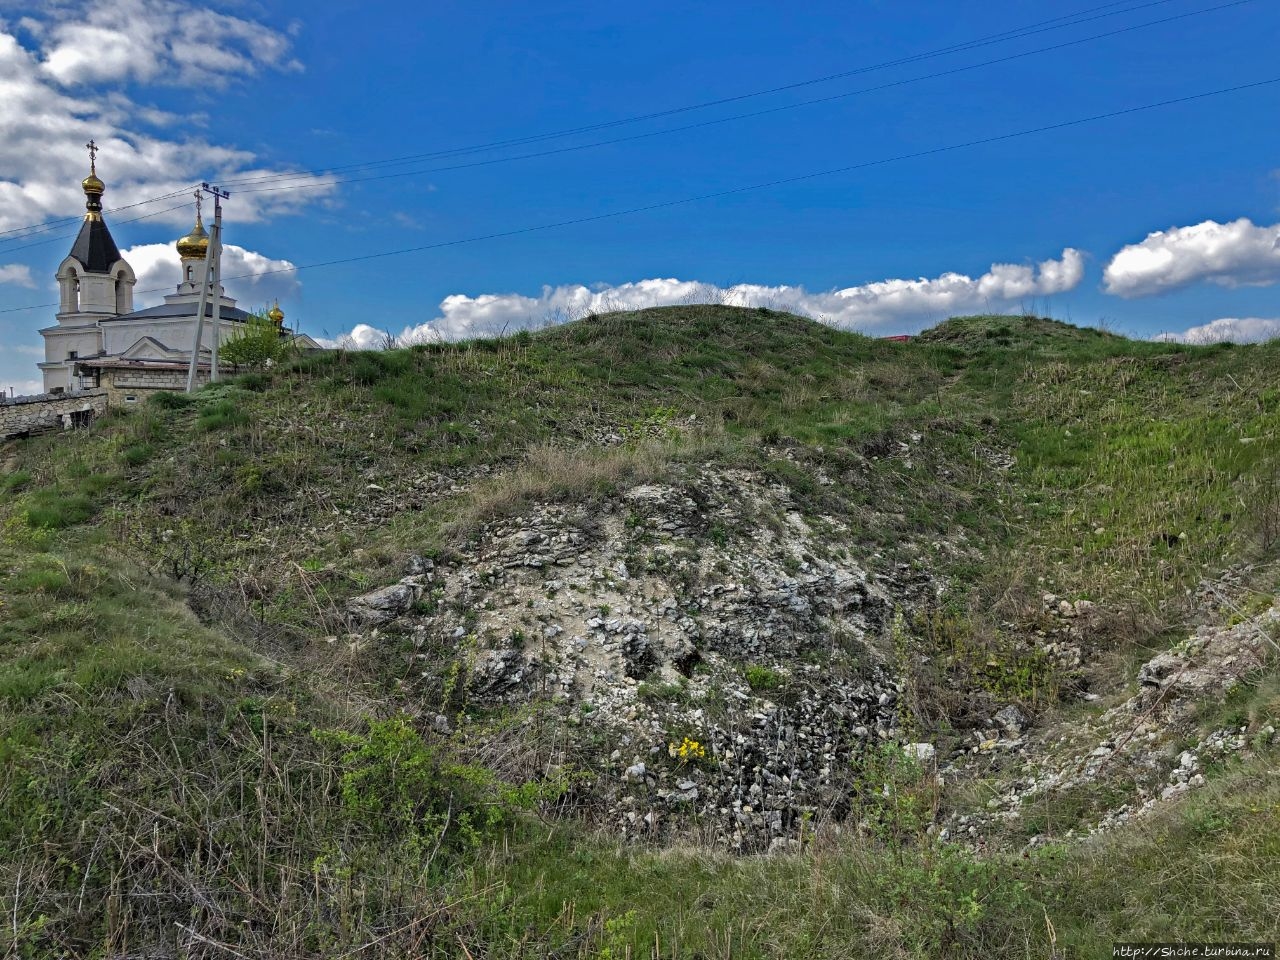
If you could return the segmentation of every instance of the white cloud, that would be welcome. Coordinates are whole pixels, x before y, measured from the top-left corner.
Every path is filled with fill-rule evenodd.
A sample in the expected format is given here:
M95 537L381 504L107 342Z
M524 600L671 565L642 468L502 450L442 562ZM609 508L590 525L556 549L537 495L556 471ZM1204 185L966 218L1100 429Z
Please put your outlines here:
M302 66L290 56L290 37L265 25L174 0L117 0L110 4L95 3L65 7L52 24L35 23L43 43L42 71L64 86L90 83L135 81L224 88L233 78L256 75L264 69L299 70Z
M315 338L321 347L355 350L385 349L389 346L408 346L414 343L424 343L440 339L438 335L428 329L417 333L407 330L398 336L386 330L380 330L368 324L361 323L356 325L349 333L333 338Z
M1207 220L1199 224L1150 233L1142 242L1125 246L1107 264L1104 271L1104 287L1108 293L1127 298L1142 297L1174 290L1199 282L1207 282L1229 287L1270 285L1280 281L1280 225L1258 226L1245 217L1228 223Z
M224 288L228 294L240 301L239 306L252 309L275 298L288 299L301 288L292 262L282 259L277 259L231 244L223 246L222 270L225 281ZM181 278L181 265L173 243L140 245L123 250L120 254L133 268L137 277L135 288L135 304L139 309L161 302L164 294L173 293Z
M811 292L800 286L773 286L741 284L726 288L700 282L656 278L616 285L545 287L536 298L519 294L450 295L441 302L438 316L422 324L405 326L398 335L401 343L495 335L572 320L594 313L691 303L721 303L744 306L762 306L799 313L836 327L876 332L891 328L897 331L917 330L956 314L979 311L997 312L1022 306L1032 298L1047 297L1074 289L1083 278L1084 254L1067 247L1060 257L1034 265L996 264L978 278L950 272L934 278L892 279L825 292ZM349 346L381 346L387 334L362 324L341 340Z
M199 131L199 114L181 117L153 108L130 94L139 82L214 87L272 69L295 69L289 37L266 26L171 0L126 0L122 3L43 6L40 19L24 18L20 35L0 20L0 196L0 232L83 212L84 199L79 183L88 170L84 144L92 137L100 148L97 170L108 186L104 202L108 209L183 190L204 179L215 182L298 171L261 164L252 152L209 142ZM237 192L228 210L238 222L253 222L294 211L334 192L333 177L306 178L297 179L309 189L253 193ZM120 213L119 219L158 212L187 201L184 207L154 217L155 222L190 225L190 199L182 197ZM79 83L92 81L92 96L84 96Z
M35 284L32 278L31 271L27 265L19 264L0 265L0 283L11 283L22 287L34 288Z
M1168 332L1155 336L1153 340L1194 344L1205 344L1229 341L1239 343L1260 342L1280 337L1280 318L1220 318L1206 324L1192 327L1180 332Z
M23 379L0 384L0 392L6 395L21 396L37 395L43 392L43 381L34 379Z

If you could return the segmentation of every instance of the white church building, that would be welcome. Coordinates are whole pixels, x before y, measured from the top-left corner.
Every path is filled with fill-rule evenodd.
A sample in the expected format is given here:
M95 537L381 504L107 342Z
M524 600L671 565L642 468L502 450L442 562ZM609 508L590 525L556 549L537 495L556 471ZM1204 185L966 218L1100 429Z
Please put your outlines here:
M90 143L91 172L81 183L86 197L86 214L77 238L56 274L61 297L55 325L39 330L45 342L45 361L38 364L43 374L44 393L66 394L104 387L115 401L132 402L149 391L185 389L209 239L202 222L198 197L194 228L176 244L183 275L175 293L165 296L163 304L135 311L132 295L137 275L122 257L102 215L103 182L96 174L96 148ZM216 292L209 290L197 366L198 382L208 381L211 360L213 297L220 299L219 343L224 343L240 331L251 315L238 307L219 284ZM285 337L284 316L277 303L267 314ZM302 348L318 346L304 334L293 338Z

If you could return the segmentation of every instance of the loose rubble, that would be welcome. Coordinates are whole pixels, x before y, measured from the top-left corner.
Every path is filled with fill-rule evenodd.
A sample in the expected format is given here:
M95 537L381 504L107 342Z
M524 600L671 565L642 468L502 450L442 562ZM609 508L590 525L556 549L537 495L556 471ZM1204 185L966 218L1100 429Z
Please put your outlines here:
M353 628L399 621L424 649L439 650L439 664L423 652L422 697L453 695L478 708L548 701L569 722L609 748L594 785L623 836L650 837L695 821L732 849L784 849L772 840L797 837L802 820L847 806L853 760L868 744L898 740L900 680L892 675L882 651L895 600L895 585L829 548L842 525L835 517L823 517L819 536L796 509L786 488L744 471L706 471L682 484L637 484L601 506L542 504L516 519L493 521L457 557L349 602ZM449 660L459 665L456 682L448 692L437 688ZM677 752L687 737L697 750Z
M1261 613L1228 626L1202 626L1181 643L1144 663L1137 672L1134 693L1116 706L1054 731L1053 736L1034 739L1023 735L1022 726L1008 723L1012 716L1004 710L992 719L993 730L973 733L974 745L943 769L946 776L962 776L974 770L977 758L1003 758L1005 777L1000 791L988 801L985 812L952 815L938 830L938 837L978 842L997 826L1010 824L1073 792L1094 798L1117 797L1112 806L1103 805L1091 822L1068 829L1052 839L1067 839L1111 830L1206 783L1205 768L1242 752L1269 747L1278 741L1275 726L1268 724L1251 734L1247 727L1215 729L1183 747L1196 728L1195 714L1207 702L1214 702L1259 669L1277 652L1275 635L1280 624L1280 602ZM1037 834L1027 844L1033 848L1051 839ZM1063 617L1079 615L1074 605L1070 613L1060 607Z
M466 737L469 712L526 707L554 715L582 747L573 758L589 789L595 818L631 840L661 839L691 828L732 850L786 854L818 818L839 820L850 810L859 760L870 750L892 749L945 782L996 772L999 786L981 810L946 816L932 828L936 837L982 845L986 836L1038 809L1045 799L1081 792L1101 798L1088 819L1067 829L1068 838L1109 829L1205 783L1205 766L1251 746L1245 730L1223 728L1188 743L1195 705L1223 694L1274 654L1277 608L1227 627L1207 627L1142 665L1126 701L1049 732L1015 702L994 707L985 724L945 743L919 741L902 728L904 680L894 673L891 633L895 612L926 608L947 586L914 565L876 563L851 555L840 517L804 515L786 487L751 471L703 469L664 483L640 483L592 504L537 503L516 517L494 520L449 558L413 558L404 578L351 599L345 607L353 636L408 632L420 668L405 687L434 713L437 731ZM1025 641L1067 678L1079 673L1102 613L1093 602L1044 593L1038 620L1025 626ZM459 482L439 477L421 486L423 496L446 495ZM954 552L967 547L941 542L934 549ZM1037 833L1029 847L1051 839ZM1099 694L1076 690L1088 702Z

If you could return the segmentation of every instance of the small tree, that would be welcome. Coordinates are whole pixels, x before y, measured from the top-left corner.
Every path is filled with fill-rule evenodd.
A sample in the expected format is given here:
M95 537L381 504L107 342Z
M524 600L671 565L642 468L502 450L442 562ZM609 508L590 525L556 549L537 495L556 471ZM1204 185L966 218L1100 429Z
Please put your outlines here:
M292 349L291 338L288 334L262 313L251 314L242 328L221 345L220 360L236 365L256 368L280 362Z

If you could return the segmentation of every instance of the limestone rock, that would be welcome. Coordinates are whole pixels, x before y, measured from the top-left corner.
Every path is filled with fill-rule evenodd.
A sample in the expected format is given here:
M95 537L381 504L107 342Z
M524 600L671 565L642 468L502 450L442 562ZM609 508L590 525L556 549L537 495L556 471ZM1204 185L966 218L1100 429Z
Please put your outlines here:
M370 626L376 626L388 623L407 612L420 595L421 587L414 583L402 582L378 589L352 599L347 604L348 613L357 621Z

